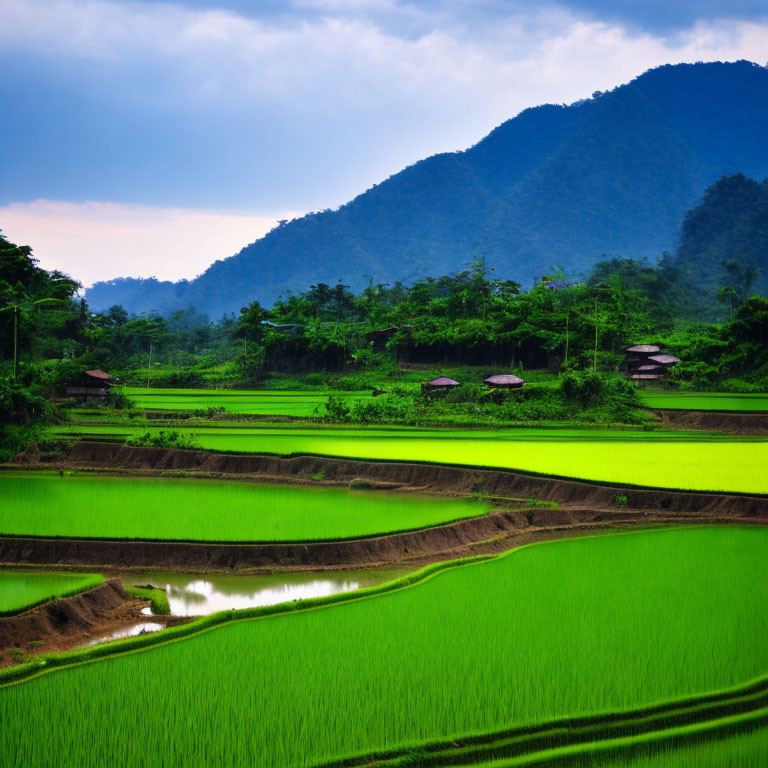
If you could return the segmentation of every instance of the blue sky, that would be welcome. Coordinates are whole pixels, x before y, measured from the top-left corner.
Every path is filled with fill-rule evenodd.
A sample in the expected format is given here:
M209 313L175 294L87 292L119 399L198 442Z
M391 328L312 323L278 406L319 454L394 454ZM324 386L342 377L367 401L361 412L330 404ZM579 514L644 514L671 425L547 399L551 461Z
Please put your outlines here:
M465 148L524 107L546 102L568 102L625 82L650 67L669 62L745 58L764 63L768 55L768 4L763 0L642 1L574 0L560 3L490 0L429 0L409 3L390 0L342 0L141 2L137 0L0 0L0 227L9 238L30 243L44 266L61 268L86 282L121 275L190 277L265 233L277 219L338 205L406 165L435 152Z

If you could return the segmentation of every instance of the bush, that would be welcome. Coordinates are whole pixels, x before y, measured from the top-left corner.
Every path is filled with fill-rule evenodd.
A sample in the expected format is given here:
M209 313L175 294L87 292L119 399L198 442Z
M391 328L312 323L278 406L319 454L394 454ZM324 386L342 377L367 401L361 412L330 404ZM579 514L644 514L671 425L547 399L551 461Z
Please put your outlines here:
M120 389L111 389L107 398L107 403L108 407L118 410L128 410L133 408L133 401Z
M576 404L585 408L591 406L603 404L607 395L607 384L604 376L596 372L567 372L562 375L559 390L565 402Z
M622 377L603 374L596 372L588 371L586 372L566 372L561 377L559 390L565 402L587 408L611 404L624 407L640 407L636 386Z
M350 413L350 409L342 396L335 392L330 392L325 405L327 415L332 419L337 420L344 420L348 418Z
M362 423L399 423L412 424L416 422L417 416L417 409L413 398L391 393L364 401L359 401L354 404L351 410L351 418Z
M126 445L132 446L153 447L188 449L196 449L200 447L193 436L188 434L181 434L172 430L170 431L160 430L154 433L148 431L141 435L126 440Z
M8 379L0 379L0 461L5 461L10 459L39 437L44 426L56 422L59 418L59 413L51 402L31 389Z

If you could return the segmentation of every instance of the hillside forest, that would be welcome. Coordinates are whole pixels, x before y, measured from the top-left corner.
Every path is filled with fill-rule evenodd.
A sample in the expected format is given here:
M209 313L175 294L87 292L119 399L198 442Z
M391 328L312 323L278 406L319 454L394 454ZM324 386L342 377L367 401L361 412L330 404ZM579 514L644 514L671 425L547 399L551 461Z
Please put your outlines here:
M740 172L757 179L768 177L768 144L757 126L768 124L768 68L742 61L668 65L652 69L626 84L569 104L548 104L524 110L465 151L438 154L411 165L342 205L283 222L235 255L215 262L196 279L171 282L154 279L121 278L93 285L86 294L91 305L100 311L120 303L132 312L181 310L192 304L215 319L255 299L270 307L286 289L296 290L322 282L333 284L341 277L356 292L363 291L370 275L376 283L401 281L410 286L424 278L461 271L477 250L502 274L529 287L555 263L571 275L587 274L602 254L654 261L661 250L674 248L683 215L700 200L705 189L722 176ZM757 279L763 293L767 288L768 270Z
M457 273L390 285L372 281L358 293L342 282L312 285L301 291L286 293L269 309L255 301L214 322L191 306L164 316L156 314L131 315L118 305L94 314L80 295L78 283L65 275L38 267L31 248L0 238L0 414L4 443L17 447L37 424L61 418L54 402L81 371L99 367L129 385L172 387L317 388L336 390L382 389L386 394L352 412L330 397L328 417L408 423L424 420L417 385L423 371L456 372L469 365L485 373L516 372L534 386L486 400L475 382L452 393L431 410L457 403L457 418L482 408L489 422L579 420L637 423L635 388L620 375L626 346L653 342L681 359L667 386L700 390L765 391L768 386L768 299L755 294L759 256L766 249L768 185L737 176L723 179L708 190L704 202L685 217L680 249L655 261L614 258L601 260L587 276L577 280L555 265L529 289L497 272L480 253ZM115 408L129 407L118 392Z

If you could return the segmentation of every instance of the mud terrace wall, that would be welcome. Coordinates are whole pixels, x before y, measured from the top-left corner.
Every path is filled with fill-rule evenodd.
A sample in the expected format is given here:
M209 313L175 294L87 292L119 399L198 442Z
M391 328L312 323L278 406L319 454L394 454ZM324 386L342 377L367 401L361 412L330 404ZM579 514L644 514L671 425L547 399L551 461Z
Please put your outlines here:
M52 564L146 569L165 568L199 571L257 571L283 568L305 570L402 565L498 551L530 541L565 535L604 526L682 523L768 523L768 497L709 493L694 493L599 484L495 470L412 463L358 461L314 456L281 457L262 455L231 455L202 451L136 447L84 441L74 445L66 466L153 476L183 472L191 477L218 477L263 482L319 484L311 478L322 473L325 485L345 485L363 479L372 487L402 492L419 492L458 496L482 492L496 502L497 512L420 530L341 541L227 543L223 542L139 541L24 537L0 537L0 563ZM560 506L536 506L536 500L555 502ZM617 497L627 497L627 505L617 505Z

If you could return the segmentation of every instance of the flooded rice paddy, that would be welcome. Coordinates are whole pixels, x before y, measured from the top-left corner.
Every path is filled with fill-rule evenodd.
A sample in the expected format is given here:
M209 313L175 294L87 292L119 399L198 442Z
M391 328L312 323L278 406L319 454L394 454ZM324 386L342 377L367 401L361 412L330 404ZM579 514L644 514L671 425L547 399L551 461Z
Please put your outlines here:
M377 570L338 571L323 573L287 573L268 575L223 575L168 573L142 573L118 574L125 585L143 585L150 584L166 591L173 616L199 616L221 611L273 605L279 603L326 596L381 584L404 575L406 570Z
M483 502L335 488L273 485L216 480L97 476L88 474L44 472L32 473L0 472L0 534L13 536L180 541L261 542L338 540L425 528L485 514L492 507Z
M276 454L281 455L304 454L364 460L422 462L506 469L596 481L690 490L753 493L768 493L768 439L667 431L621 431L604 429L516 428L501 430L460 430L405 428L249 426L221 424L179 428L179 433L191 436L201 448L219 452ZM121 440L147 430L143 427L68 425L54 429L55 433L73 438Z

